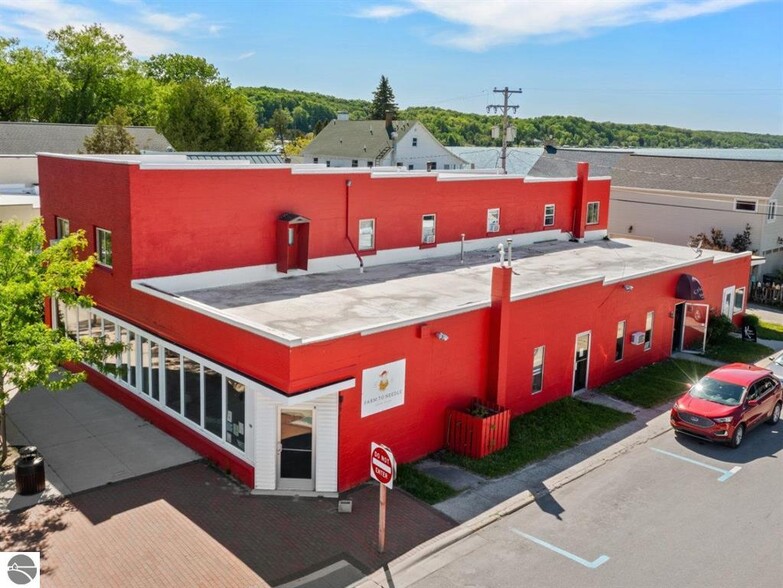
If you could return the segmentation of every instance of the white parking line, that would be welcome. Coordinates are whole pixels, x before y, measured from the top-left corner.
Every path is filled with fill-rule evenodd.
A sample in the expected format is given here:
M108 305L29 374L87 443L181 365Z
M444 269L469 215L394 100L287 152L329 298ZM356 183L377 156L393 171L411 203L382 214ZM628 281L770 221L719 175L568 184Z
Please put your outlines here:
M651 447L650 449L659 453L667 455L711 470L719 472L724 475L718 478L718 482L724 482L742 469L739 465L727 470L720 468L683 456L660 449Z
M548 543L542 540L527 534L514 528L510 529L515 533L539 545L566 557L590 569L595 569L610 559L605 555L600 556L591 562L577 556L569 552Z

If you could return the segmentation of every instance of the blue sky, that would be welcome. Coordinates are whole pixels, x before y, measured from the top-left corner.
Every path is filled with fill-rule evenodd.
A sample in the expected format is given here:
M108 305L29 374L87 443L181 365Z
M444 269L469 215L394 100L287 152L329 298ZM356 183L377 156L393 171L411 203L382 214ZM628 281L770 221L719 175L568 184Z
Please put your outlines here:
M110 31L121 34L139 58L164 51L204 56L236 85L262 85L319 92L348 98L369 98L382 73L389 78L400 106L436 106L470 112L485 112L486 104L499 102L491 89L507 85L524 91L513 99L522 117L550 114L576 115L599 121L663 124L700 129L783 133L783 0L385 0L191 1L113 0L0 0L0 36L18 36L25 45L46 45L45 31L69 24L101 23Z

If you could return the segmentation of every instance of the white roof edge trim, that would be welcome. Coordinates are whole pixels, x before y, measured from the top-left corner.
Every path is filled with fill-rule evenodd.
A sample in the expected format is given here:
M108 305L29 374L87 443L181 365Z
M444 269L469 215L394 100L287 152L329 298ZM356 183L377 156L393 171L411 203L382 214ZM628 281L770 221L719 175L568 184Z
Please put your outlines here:
M507 180L524 181L526 176L516 174L512 175L488 174L453 173L453 174L447 172L442 175L438 174L438 181L454 182L459 181L488 181Z
M134 160L126 159L117 159L105 156L101 156L77 154L66 154L43 152L37 152L35 157L42 156L64 159L71 159L76 160L125 165L130 166L136 166L140 163L138 159Z
M151 295L177 305L197 312L241 329L290 347L302 345L301 339L276 334L269 329L263 329L251 323L238 320L214 308L191 299L150 287L144 284L142 280L131 280L132 288L144 293Z
M576 176L569 177L553 178L549 177L531 176L529 175L525 177L525 183L536 183L559 182L572 182L577 180Z
M734 253L728 256L724 257L717 258L713 258L713 263L716 264L725 262L737 259L744 257L752 257L752 251L743 251L745 252Z
M356 387L356 378L349 378L347 379L304 392L296 393L292 395L285 395L282 403L286 406L294 406L299 404L308 402L329 394L346 390Z

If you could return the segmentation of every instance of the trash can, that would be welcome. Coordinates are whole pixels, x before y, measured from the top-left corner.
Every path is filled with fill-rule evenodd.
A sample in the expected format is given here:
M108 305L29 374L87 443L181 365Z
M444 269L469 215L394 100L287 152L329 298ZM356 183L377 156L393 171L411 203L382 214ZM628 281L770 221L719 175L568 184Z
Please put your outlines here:
M38 452L36 446L30 446L20 449L19 453L20 457L14 462L16 490L19 495L29 495L43 492L45 488L45 471L43 458Z

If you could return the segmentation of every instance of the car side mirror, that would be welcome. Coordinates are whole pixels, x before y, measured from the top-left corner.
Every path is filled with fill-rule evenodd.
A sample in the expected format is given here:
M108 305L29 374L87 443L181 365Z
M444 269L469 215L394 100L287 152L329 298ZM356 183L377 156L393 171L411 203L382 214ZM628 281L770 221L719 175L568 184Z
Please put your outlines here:
M756 399L749 399L747 402L748 406L753 407L757 406L758 404L758 400Z

